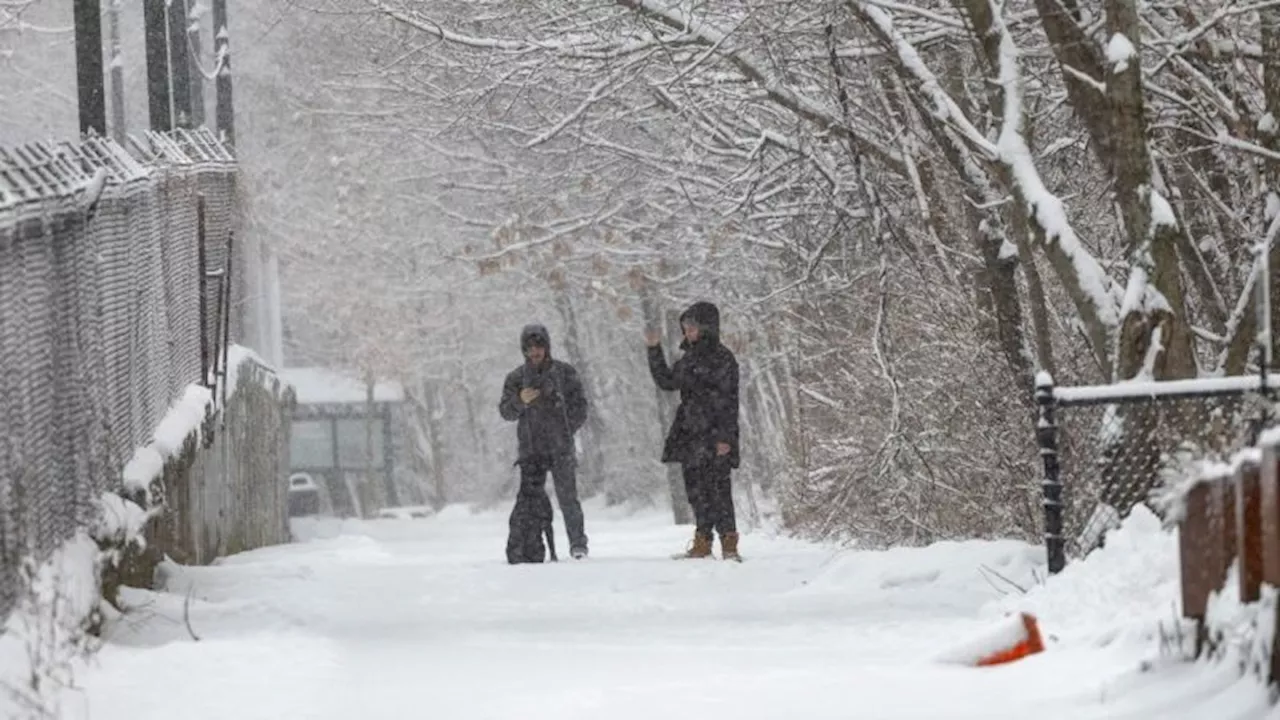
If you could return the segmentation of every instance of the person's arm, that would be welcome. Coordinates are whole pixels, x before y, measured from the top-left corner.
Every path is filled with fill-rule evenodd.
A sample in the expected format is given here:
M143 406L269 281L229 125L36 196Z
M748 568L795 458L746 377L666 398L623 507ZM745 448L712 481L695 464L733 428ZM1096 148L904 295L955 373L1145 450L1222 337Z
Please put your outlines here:
M564 399L567 418L572 432L576 433L586 422L588 410L588 400L586 396L584 387L576 370L571 366L566 365L564 380Z
M727 444L731 450L737 447L739 435L739 371L736 359L732 354L728 354L726 362L718 368L711 390L711 402L713 410L712 425L712 438L714 442Z
M502 418L507 421L517 421L524 410L525 406L519 397L520 391L520 377L518 373L511 373L505 380L501 398L499 404L499 411Z
M679 390L678 382L672 368L668 366L661 344L648 346L648 362L651 375L657 387L662 390L667 391Z

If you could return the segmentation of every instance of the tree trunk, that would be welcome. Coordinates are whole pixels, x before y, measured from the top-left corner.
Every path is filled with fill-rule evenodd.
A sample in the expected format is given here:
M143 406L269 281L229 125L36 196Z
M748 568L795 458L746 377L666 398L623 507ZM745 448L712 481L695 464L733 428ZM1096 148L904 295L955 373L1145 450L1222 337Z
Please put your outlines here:
M640 271L632 273L632 284L640 296L643 319L646 327L661 330L664 338L671 338L673 334L669 324L664 321L664 315L659 308L656 289ZM674 523L678 525L692 524L694 520L684 487L683 478L677 465L667 465L666 469L668 493L672 510ZM664 437L675 411L675 394L655 389L655 400L656 414L654 421L660 429L660 437Z
M587 420L577 439L582 448L582 459L578 481L581 496L585 498L593 497L600 492L604 484L605 470L603 447L605 435L602 415L595 405L598 395L592 391L594 384L593 366L588 360L581 346L577 319L572 300L564 287L555 287L554 292L555 303L565 326L564 346L566 355L578 371L589 402Z

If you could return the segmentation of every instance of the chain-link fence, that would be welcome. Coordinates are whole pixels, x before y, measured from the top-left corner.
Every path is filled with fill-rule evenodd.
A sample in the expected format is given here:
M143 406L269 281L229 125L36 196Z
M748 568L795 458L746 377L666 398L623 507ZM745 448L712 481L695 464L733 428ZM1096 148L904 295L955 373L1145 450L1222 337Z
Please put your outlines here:
M168 135L150 134L129 151L106 139L0 149L0 618L12 607L19 586L16 570L23 558L41 559L93 519L99 494L117 488L124 463L151 438L157 424L188 384L208 382L214 349L239 330L216 310L233 304L225 277L236 218L236 167L232 156L207 132L179 132Z
M1227 457L1248 444L1267 401L1258 376L1215 379L1124 384L1095 387L1056 387L1045 377L1036 391L1041 410L1038 437L1045 468L1045 535L1051 572L1059 570L1066 558L1083 556L1103 543L1105 532L1117 526L1138 504L1149 503L1165 478L1184 469L1187 462L1216 457Z

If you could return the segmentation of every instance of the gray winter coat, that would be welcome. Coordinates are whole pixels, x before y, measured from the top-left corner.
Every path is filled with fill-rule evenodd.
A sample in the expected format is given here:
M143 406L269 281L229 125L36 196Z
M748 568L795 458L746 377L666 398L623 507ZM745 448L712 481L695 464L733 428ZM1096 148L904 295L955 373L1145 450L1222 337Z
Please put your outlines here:
M578 373L570 364L551 358L549 332L542 326L530 325L521 332L522 352L534 338L547 348L547 359L538 367L527 361L506 376L498 411L503 419L517 423L519 462L535 459L549 459L574 452L574 435L584 424L587 416L588 404ZM520 391L526 387L540 390L540 396L527 406L520 399Z

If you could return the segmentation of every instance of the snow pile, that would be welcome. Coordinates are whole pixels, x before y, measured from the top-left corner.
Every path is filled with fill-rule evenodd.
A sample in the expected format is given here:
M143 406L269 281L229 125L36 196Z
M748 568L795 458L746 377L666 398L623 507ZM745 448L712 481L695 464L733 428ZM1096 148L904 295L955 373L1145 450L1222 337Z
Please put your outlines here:
M226 385L226 398L234 396L239 386L241 370L246 363L253 363L270 373L284 382L276 368L267 362L252 349L233 343L228 349Z
M1162 626L1180 622L1179 598L1180 594L1177 538L1176 533L1165 530L1162 521L1145 506L1138 505L1120 526L1106 535L1105 545L1084 558L1068 563L1064 570L1023 595L1013 596L988 608L990 613L1027 612L1038 618L1051 650L1055 638L1064 644L1108 645L1114 642L1129 642L1156 649Z
M212 409L213 399L209 389L198 385L189 385L182 398L172 405L155 430L152 441L148 446L138 448L123 470L124 488L131 493L140 493L150 504L150 485L162 475L165 463L179 455L188 437L199 433L205 420Z
M1210 595L1205 622L1209 635L1210 652L1215 658L1239 664L1242 669L1253 673L1256 677L1265 678L1269 668L1271 640L1275 629L1277 589L1267 586L1262 586L1260 601L1253 603L1242 603L1240 598L1238 565L1232 565L1222 589Z
M143 531L148 520L158 509L146 510L135 503L113 492L106 492L99 497L100 515L91 532L93 539L111 549L105 551L108 555L108 561L114 564L119 561L121 551L130 546L145 547Z
M944 541L923 547L899 547L881 551L855 551L841 554L818 576L807 582L800 594L825 594L857 588L861 594L874 591L878 601L890 596L900 605L920 604L935 608L942 605L972 612L1007 593L1019 593L1032 586L1042 574L1045 561L1044 548L1019 541L1000 540L996 541Z
M75 686L74 677L87 666L85 661L94 649L94 640L85 630L99 618L98 547L85 533L79 533L66 543L39 567L29 557L22 567L26 591L0 632L0 718L63 718L64 705L70 698L66 691Z

